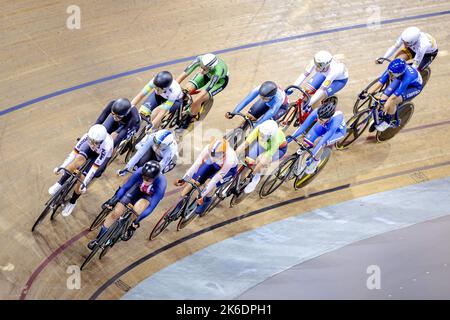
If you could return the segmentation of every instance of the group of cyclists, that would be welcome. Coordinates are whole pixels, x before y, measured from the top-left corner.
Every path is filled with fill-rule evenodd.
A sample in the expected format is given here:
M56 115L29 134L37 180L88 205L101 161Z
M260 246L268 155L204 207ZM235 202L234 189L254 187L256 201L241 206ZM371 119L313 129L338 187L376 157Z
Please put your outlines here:
M110 102L87 133L82 136L64 162L54 170L57 175L61 166L71 172L83 168L84 184L77 184L72 195L62 212L63 217L72 213L80 196L85 193L92 179L100 177L117 147L122 141L135 135L141 125L142 118L149 119L145 137L136 144L136 152L123 169L116 171L120 177L132 173L128 179L105 204L111 211L100 230L100 237L119 218L128 204L132 204L138 216L129 228L123 240L129 240L144 218L151 214L163 197L167 187L167 181L164 175L175 167L179 156L177 142L172 131L160 128L161 121L168 112L172 112L183 105L184 92L197 91L181 128L186 128L197 118L202 103L225 89L228 83L228 67L222 59L211 52L198 57L175 79L169 71L160 72L130 101L124 97ZM206 211L216 189L235 175L241 159L253 167L253 178L243 192L250 193L255 190L266 168L284 156L292 140L302 136L302 144L311 150L311 156L305 164L305 172L310 175L316 170L319 162L318 154L322 148L333 145L345 136L347 130L343 112L336 109L336 99L326 99L332 97L346 86L349 76L346 66L327 51L319 51L293 84L302 87L312 97L302 108L308 115L305 121L288 137L278 123L288 110L290 90L284 90L273 81L266 81L256 87L236 107L232 112L226 112L225 117L229 119L243 110L256 99L245 114L255 126L235 150L225 138L213 138L204 148L183 177L174 183L178 186L185 186L181 192L182 196L186 195L192 187L187 181L203 187L195 213L201 214ZM390 80L379 101L380 106L384 111L383 119L375 128L380 132L392 126L397 106L417 96L423 89L421 73L436 58L438 47L434 38L415 27L409 27L404 30L394 45L385 52L383 59L396 55L371 92L360 92L360 98L375 92ZM48 191L52 196L59 190L69 175L65 173ZM181 83L196 70L198 71L183 89ZM99 237L87 244L92 249ZM378 58L375 63L381 63L382 59ZM137 107L146 96L145 101Z

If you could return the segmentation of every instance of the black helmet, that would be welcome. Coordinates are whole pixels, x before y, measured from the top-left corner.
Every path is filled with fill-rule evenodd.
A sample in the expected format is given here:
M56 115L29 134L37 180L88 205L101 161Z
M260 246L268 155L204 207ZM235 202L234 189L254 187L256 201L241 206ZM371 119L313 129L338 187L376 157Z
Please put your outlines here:
M266 98L273 97L276 93L278 88L276 84L274 82L270 81L266 81L260 86L259 91L259 95L264 98Z
M319 120L320 119L327 119L331 118L334 114L336 109L337 98L332 96L332 97L325 99L319 107L317 112Z
M171 73L167 71L162 71L157 74L154 79L154 85L159 88L163 88L162 89L169 87L172 83L173 81L173 77Z
M157 161L152 160L146 163L145 163L142 169L142 176L146 178L152 179L156 178L159 174L161 170L160 165Z
M120 117L125 117L129 112L131 108L131 104L129 100L126 98L122 98L115 100L113 104L111 109L112 113Z

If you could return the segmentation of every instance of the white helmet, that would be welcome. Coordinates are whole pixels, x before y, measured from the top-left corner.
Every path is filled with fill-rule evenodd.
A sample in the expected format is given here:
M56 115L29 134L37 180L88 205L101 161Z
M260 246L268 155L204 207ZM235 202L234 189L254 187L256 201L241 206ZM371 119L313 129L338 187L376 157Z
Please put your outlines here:
M409 46L413 45L418 41L421 32L419 28L415 27L408 27L402 32L401 37L402 41L406 43Z
M168 130L167 129L163 129L159 131L154 135L153 140L155 145L160 147L163 150L169 147L174 141L174 137L172 133Z
M213 54L212 53L208 53L203 55L200 57L200 64L202 68L210 70L211 69L217 65L218 61L217 57Z
M330 52L326 51L318 51L314 56L314 62L317 68L321 71L322 71L327 67L329 66L331 62L333 57Z
M88 132L88 136L89 140L92 144L98 145L102 143L106 138L108 134L107 130L104 126L100 124L96 124L91 127Z
M264 141L266 141L273 137L278 131L278 124L273 120L267 120L258 126L259 130L259 134L260 138Z

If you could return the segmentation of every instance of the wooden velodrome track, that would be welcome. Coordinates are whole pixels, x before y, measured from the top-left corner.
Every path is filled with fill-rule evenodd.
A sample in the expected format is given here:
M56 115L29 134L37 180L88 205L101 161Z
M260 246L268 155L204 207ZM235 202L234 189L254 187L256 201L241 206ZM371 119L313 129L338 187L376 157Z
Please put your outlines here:
M1 28L0 129L0 155L2 178L0 184L0 299L117 299L146 277L175 261L211 244L247 230L312 209L373 193L450 175L450 93L448 89L450 66L448 55L450 35L450 3L444 0L408 1L328 1L324 4L313 1L101 1L76 1L81 10L81 30L68 30L66 25L68 1L1 1L0 24ZM230 83L224 92L216 96L214 108L204 121L207 128L229 129L237 125L238 120L224 120L224 113L234 107L255 85L270 79L286 86L293 82L317 50L328 49L348 66L350 79L345 89L339 93L340 107L349 119L356 94L383 69L372 61L383 53L408 25L416 25L434 36L439 44L440 54L432 66L432 76L426 88L415 101L415 113L406 130L387 143L377 144L364 138L346 151L334 152L328 165L316 180L304 190L294 192L288 184L267 199L261 200L255 194L233 210L223 207L212 215L196 221L179 233L172 226L154 241L147 241L148 236L156 221L176 199L176 194L164 199L130 242L118 244L102 261L94 260L82 274L80 290L67 290L68 266L81 264L87 252L86 243L97 234L84 232L97 213L100 204L109 197L123 180L113 174L122 164L121 159L109 168L102 179L93 183L88 193L82 197L73 215L65 219L59 216L54 224L46 220L34 235L29 230L48 197L47 188L56 181L51 169L61 163L74 144L76 138L85 132L108 101L121 96L132 98L157 71L168 69L177 75L187 63L172 61L206 52L234 48L220 54L230 68ZM188 165L180 165L168 175L169 191L174 189L172 182L184 173ZM382 22L378 28L366 28L373 19L369 6L376 6ZM169 61L174 63L102 79L128 71ZM222 225L216 224L248 213L252 214ZM173 242L200 230L204 231L179 242ZM127 267L145 256L133 269ZM331 32L314 34L323 29ZM283 41L263 42L278 39Z

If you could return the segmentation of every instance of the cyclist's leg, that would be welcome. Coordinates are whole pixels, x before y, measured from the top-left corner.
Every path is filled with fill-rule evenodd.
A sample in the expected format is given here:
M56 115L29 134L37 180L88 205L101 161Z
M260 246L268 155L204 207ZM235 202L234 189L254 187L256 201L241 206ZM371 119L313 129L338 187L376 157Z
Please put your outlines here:
M152 147L149 147L147 151L139 160L136 165L137 168L139 168L149 161L153 160L158 161L157 158L156 154Z
M266 163L270 163L270 159L267 159L266 152L265 148L260 145L256 140L250 147L249 150L248 157L252 159L256 160L256 165L253 170L253 177L250 183L245 187L244 192L249 193L253 192L260 180L262 173L262 171Z
M276 114L273 118L273 120L277 121L279 119L285 115L289 107L289 105L290 104L286 103L282 105Z
M395 114L397 105L401 102L402 97L397 97L393 94L396 89L400 86L401 82L398 78L394 79L384 91L380 99L380 103L384 104L384 109L385 115L377 129L378 130L384 127L391 122ZM381 123L385 122L386 124Z
M162 97L156 94L156 91L153 91L147 98L141 106L139 110L139 113L145 116L150 116L153 110L159 105L163 102L163 101Z
M401 103L406 101L410 101L421 93L423 87L424 86L415 84L407 87L405 91L402 95L401 98L403 99L399 102Z
M163 104L156 108L152 114L152 119L151 119L153 127L153 128L158 129L164 116L165 116L167 112L174 112L179 108L182 106L182 99L180 99L175 101L173 105L169 108L168 108Z
M414 58L415 54L415 53L412 49L403 47L405 48L400 50L396 53L395 58L403 59L404 61L408 61Z
M333 81L331 85L327 88L326 93L326 97L330 97L334 95L338 92L344 88L348 81L348 78L345 79Z
M199 185L203 185L206 181L216 174L219 169L221 168L216 165L212 164L203 163L197 171L198 172L194 173L192 179L198 183ZM187 185L182 192L183 197L185 195L190 191L192 187L189 185Z
M117 147L127 136L128 131L126 127L126 126L121 125L116 131L111 134L111 136L113 139L114 144L114 148L118 148Z
M438 53L438 50L434 51L436 52L425 54L417 70L420 72L427 68L433 61L436 57Z

